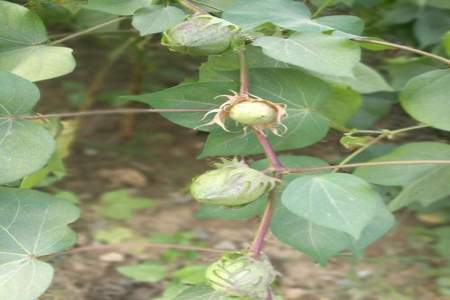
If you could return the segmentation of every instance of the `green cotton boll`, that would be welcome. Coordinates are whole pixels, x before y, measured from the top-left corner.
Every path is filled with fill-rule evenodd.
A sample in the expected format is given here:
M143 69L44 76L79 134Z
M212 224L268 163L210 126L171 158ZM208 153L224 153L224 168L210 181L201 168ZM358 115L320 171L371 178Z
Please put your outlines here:
M161 41L162 45L166 46L172 51L184 53L192 55L209 55L220 54L229 49L236 35L240 31L239 27L225 20L209 15L196 15L191 18L179 24L172 28L165 31Z
M262 173L249 167L244 162L240 162L236 160L228 161L224 159L222 163L216 164L217 170L209 171L193 179L190 189L191 194L198 202L210 204L230 206L237 206L253 202L266 192L274 187L278 180Z
M264 102L260 102L252 101L254 102L247 101L249 102L244 102L234 105L230 110L230 118L240 123L247 125L264 125L276 122L277 116L277 112L275 108Z
M206 272L206 279L211 288L228 296L235 297L239 297L242 299L259 299L263 300L267 299L268 292L278 273L274 269L267 257L263 255L258 260L242 252L232 252L224 255L220 259L209 266Z

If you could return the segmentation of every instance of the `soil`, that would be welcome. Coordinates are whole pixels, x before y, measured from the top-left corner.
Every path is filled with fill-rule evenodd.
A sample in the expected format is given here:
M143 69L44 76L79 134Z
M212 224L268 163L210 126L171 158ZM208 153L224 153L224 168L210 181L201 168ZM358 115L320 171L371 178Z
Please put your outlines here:
M206 136L172 124L156 114L137 115L133 138L125 139L118 135L124 116L98 116L83 119L70 155L67 161L68 177L55 185L59 189L71 191L79 195L82 217L73 227L79 234L78 247L100 244L94 238L94 233L100 229L116 226L130 227L137 234L147 237L157 233L173 234L182 231L190 231L210 248L239 249L247 247L257 227L257 220L243 222L213 221L202 221L194 219L193 214L198 207L187 195L186 188L192 177L207 169L209 162L196 159ZM357 261L344 255L333 259L327 267L318 266L310 258L278 242L275 237L270 236L265 250L283 276L279 281L279 289L287 300L386 300L404 299L421 300L444 300L437 291L432 278L422 271L437 263L435 255L427 246L411 244L409 237L417 223L415 216L406 212L399 215L399 224L385 237L369 248L364 259ZM96 252L63 253L50 259L57 269L53 284L42 300L150 300L160 295L166 283L137 283L120 275L115 268L119 266L147 260L159 260L162 250L150 250L137 252L131 249ZM43 113L67 110L69 93L62 85L63 80L72 80L89 84L102 61L103 49L84 51L82 46L77 55L79 65L76 72L68 77L42 83L43 99L39 112ZM141 210L130 221L112 221L101 216L99 198L104 192L130 187L137 195L156 199L156 205L149 209ZM345 151L330 147L338 136L332 133L327 141L298 152L334 161ZM102 90L127 88L130 74L127 64L122 60L108 77ZM204 254L195 261L207 263L217 255ZM93 105L97 108L105 105L97 102Z

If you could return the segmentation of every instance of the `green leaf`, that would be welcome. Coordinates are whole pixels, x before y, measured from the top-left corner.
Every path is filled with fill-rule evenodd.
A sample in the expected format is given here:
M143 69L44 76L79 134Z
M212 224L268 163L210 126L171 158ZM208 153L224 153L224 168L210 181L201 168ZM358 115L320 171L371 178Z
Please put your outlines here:
M117 271L123 275L132 279L139 282L144 282L155 283L160 281L167 276L167 267L161 263L155 262L146 262L144 263L119 267L118 266Z
M355 170L354 174L363 178L371 183L389 186L402 186L403 190L400 193L388 206L390 210L394 211L418 201L424 206L429 205L450 194L450 188L448 184L450 180L450 166L430 165L389 165L366 168L361 167ZM390 153L371 161L374 161L423 160L446 160L450 159L450 145L433 142L420 142L402 145Z
M389 74L393 88L396 90L402 90L411 78L436 69L442 67L429 58L417 58L397 57L399 58L385 60L387 64L385 67Z
M395 99L393 99L394 94L378 93L376 94L364 95L362 105L360 109L347 124L351 128L365 129L369 129L379 120L389 115L392 107L395 102Z
M75 63L72 53L72 49L63 47L58 47L42 45L48 39L45 27L41 19L34 13L22 6L5 1L0 1L0 70L4 70L8 71L32 81L38 81L52 78L64 75L73 71Z
M347 233L355 238L359 238L363 229L368 225L374 216L374 209L381 198L371 187L368 183L353 175L340 173L331 173L312 176L306 176L298 178L291 182L288 187L283 191L282 200L283 205L293 213L318 225Z
M329 128L329 120L316 110L327 100L329 89L325 83L298 70L292 69L250 69L251 93L265 99L269 99L276 103L283 103L287 105L288 116L282 121L288 129L281 138L269 133L268 137L275 150L284 150L300 148L316 143L326 135ZM249 132L245 137L237 128L235 133L231 133L215 128L211 132L200 157L227 155L255 154L263 152L253 132Z
M222 16L225 19L241 27L245 30L249 30L254 29L264 24L271 23L277 26L296 31L307 32L314 32L338 30L354 34L360 34L364 28L364 24L362 20L353 16L336 16L324 17L312 20L310 11L304 4L296 1L286 0L236 0L233 5L226 9Z
M444 35L442 39L442 43L448 57L449 56L450 58L450 31L447 31L445 35Z
M320 33L295 33L288 38L270 37L265 37L257 38L253 44L261 47L266 55L280 61L294 65L319 74L346 77L354 77L353 69L360 59L361 50L357 44L342 37L328 35Z
M206 282L206 276L205 276L208 265L201 264L203 265L197 265L187 266L180 269L174 272L173 272L171 276L178 281L185 284L192 284L192 285L204 283Z
M143 209L151 207L153 203L152 199L131 196L130 191L126 189L121 189L123 190L118 190L109 192L102 195L101 198L102 206L101 211L104 216L113 219L122 220L126 220L132 218L134 214L137 210Z
M236 0L193 0L194 3L197 4L207 10L213 12L221 12L225 10L232 5L235 1Z
M306 254L311 257L322 265L326 265L329 258L338 254L342 251L348 248L350 239L348 235L343 232L318 225L310 220L301 217L295 214L280 203L276 207L271 225L271 229L274 235L281 241Z
M268 197L264 196L247 205L240 207L228 207L216 205L206 204L202 205L199 210L197 210L195 214L195 218L200 219L210 219L233 220L247 220L262 214L267 203L267 198Z
M139 31L141 36L162 32L174 26L183 21L186 15L184 11L174 6L150 5L151 6L140 9L134 14L132 22L133 27Z
M218 107L223 101L223 99L215 98L220 95L229 94L231 90L236 90L238 84L227 82L202 82L198 83L189 83L183 84L161 91L149 94L122 96L121 98L125 100L133 100L149 104L154 108L163 109L201 109L210 110ZM206 112L184 112L182 113L162 113L161 115L173 123L190 128L194 128L202 124L202 119ZM211 128L202 127L198 129L206 131Z
M393 89L385 80L379 73L370 67L361 63L357 63L353 69L354 77L341 77L331 76L317 75L322 79L328 82L340 85L350 86L354 91L361 93L366 94L384 91L393 91Z
M338 87L333 87L329 98L320 108L320 112L332 121L332 126L336 125L339 127L346 127L347 122L357 113L362 104L362 99L361 95L349 89Z
M400 95L400 102L403 108L415 119L430 126L440 129L450 131L450 69L444 70L436 70L418 76L410 80Z
M222 17L246 30L252 29L266 23L272 23L281 27L292 29L297 27L305 23L313 23L310 19L310 10L302 3L289 0L235 0L233 5L225 10Z
M349 33L355 35L361 35L364 30L364 21L360 18L355 16L345 15L334 15L332 16L327 16L314 19L314 21L318 23L330 27L328 28L333 28L343 32Z
M394 224L394 218L386 209L381 199L379 199L374 210L374 216L370 222L363 230L360 237L357 241L344 232L318 225L311 220L296 215L280 203L276 207L271 225L271 229L275 236L281 241L310 256L322 265L326 265L329 258L336 255L345 250L351 250L357 255L365 248L375 241L382 237Z
M0 191L0 299L17 300L35 300L49 287L53 277L53 268L47 263L37 260L37 258L61 251L73 245L75 241L75 234L66 226L79 218L79 212L77 208L68 202L57 199L47 194L35 191L14 189L2 187Z
M450 15L448 11L444 11L441 9L424 9L419 15L417 20L414 25L414 31L417 38L422 48L433 45L438 43L445 32L449 30L450 26Z
M182 291L180 294L173 298L173 300L238 300L234 297L230 297L223 295L218 292L217 292L208 286L200 285L196 286L193 286Z
M51 135L46 129L39 125L30 121L20 119L16 116L30 114L32 109L36 104L39 98L39 91L35 85L28 81L12 74L6 72L0 71L0 118L6 118L0 120L0 184L9 183L19 179L36 171L43 167L51 156L55 148L55 143Z
M87 5L83 7L87 9L95 10L117 15L131 15L140 8L145 7L150 5L150 1L146 0L89 0Z

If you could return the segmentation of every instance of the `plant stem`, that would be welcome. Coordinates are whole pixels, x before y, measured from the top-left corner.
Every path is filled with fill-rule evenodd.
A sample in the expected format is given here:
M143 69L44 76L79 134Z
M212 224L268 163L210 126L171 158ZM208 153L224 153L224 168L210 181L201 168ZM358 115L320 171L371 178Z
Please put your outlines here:
M413 131L414 130L426 128L431 127L427 125L417 125L415 126L407 127L395 130L389 132L389 136L392 136L409 131Z
M60 39L48 43L48 45L56 45L67 41L84 35L90 33L108 25L113 24L119 22L128 18L129 17L119 17L96 25L88 28L84 30L74 33Z
M386 46L410 52L435 59L448 65L450 65L450 60L438 55L424 51L407 46L397 44L389 42L377 40L362 37L360 38L352 38L353 41L373 44Z
M174 249L188 251L194 251L216 253L220 253L227 252L224 250L216 249L185 245L173 244L165 244L147 243L141 242L143 243L128 243L113 245L92 245L79 247L68 250L64 253L73 254L85 252L96 251L100 251L123 250L128 251L132 248L143 248L166 249Z
M348 156L338 164L333 172L337 172L341 166L345 165L357 156L384 138L390 134L387 133L382 133L380 135L364 145L364 146L355 151L351 154Z
M312 16L312 18L314 18L320 15L322 11L328 7L333 1L334 0L329 0L322 3L322 4L314 13Z
M179 4L190 10L195 13L206 14L208 14L208 12L202 8L196 5L190 1L188 0L177 0Z
M249 93L249 83L248 68L246 60L245 51L246 50L240 50L238 54L239 58L240 68L240 95L247 97Z
M337 166L312 167L304 168L285 168L283 173L302 173L322 171L338 169L344 169L360 167L374 167L388 165L450 165L450 160L405 160L403 161L388 161L372 162L358 163L348 164Z
M181 113L204 112L209 111L205 109L156 109L134 108L120 108L118 109L110 109L96 110L73 112L53 113L49 114L27 115L10 116L6 117L0 117L0 120L13 119L24 119L33 120L37 119L58 118L83 117L102 115L127 114L134 113L134 114L149 113Z

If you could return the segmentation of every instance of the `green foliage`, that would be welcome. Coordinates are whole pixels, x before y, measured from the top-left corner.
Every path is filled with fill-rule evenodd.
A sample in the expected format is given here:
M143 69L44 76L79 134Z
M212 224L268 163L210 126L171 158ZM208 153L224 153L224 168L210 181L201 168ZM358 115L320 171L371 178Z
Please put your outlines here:
M378 194L371 189L370 185L357 177L352 175L339 173L337 174L327 174L301 177L292 181L284 191L282 197L282 203L289 211L318 225L341 231L347 233L357 240L364 228L370 223L374 216L376 206L381 200Z
M150 0L129 0L125 1L121 0L107 0L109 1L101 0L89 0L87 5L84 6L85 9L95 10L117 15L131 15L137 10L144 7L148 7L150 4Z
M29 189L35 187L46 187L65 176L64 158L68 155L76 127L55 119L29 120L40 96L39 90L32 82L53 78L70 73L76 67L71 48L55 46L62 41L50 42L43 20L59 29L84 30L67 36L67 40L90 33L102 34L101 45L107 45L110 33L127 33L130 21L141 37L134 33L133 56L138 64L146 64L156 57L147 50L151 35L163 32L162 44L174 51L192 55L208 55L198 72L198 79L189 78L183 83L162 91L126 96L121 99L141 101L157 109L168 109L162 115L170 121L185 127L206 132L208 137L200 156L244 156L271 152L267 143L276 151L295 150L318 143L326 137L331 127L344 132L344 136L333 135L330 140L339 140L349 150L365 147L347 157L346 162L421 160L450 160L450 145L437 142L406 143L397 147L391 144L371 145L373 138L388 131L371 128L377 121L387 116L398 97L402 108L415 120L438 130L450 131L450 74L444 58L432 59L450 53L450 6L447 0L364 1L360 0L315 0L306 2L287 0L193 0L186 5L185 1L119 0L104 1L42 0L30 1L27 7L0 0L0 184L20 188L0 187L0 299L35 300L48 288L53 276L53 267L37 258L65 250L75 242L75 234L66 226L78 218L77 195L64 191L55 197ZM267 159L255 161L251 167L283 178L272 194L275 210L269 227L279 240L310 256L324 266L332 256L348 250L359 258L365 248L383 236L395 223L391 212L412 205L416 210L437 206L450 196L450 166L434 164L408 165L385 165L357 168L353 174L330 172L327 162L315 157L290 155L278 157L285 168L319 168L317 172L275 173ZM227 297L205 285L205 265L179 265L180 259L196 259L199 252L168 249L160 256L161 262L150 261L118 268L118 272L137 281L154 283L168 280L172 282L160 300L206 299L225 300L238 299ZM247 179L226 184L221 181L207 181L220 189L220 197L235 189L258 191L249 201L241 192L233 208L217 205L203 205L195 216L205 219L245 220L261 215L268 204L268 189L263 182ZM278 136L266 130L257 136L248 115L240 116L224 98L240 90L238 97L246 97L246 84L252 98L270 108L286 106L287 116L275 121L286 126L287 132ZM153 199L131 196L129 190L118 190L101 195L101 215L116 220L129 220L138 210L152 207ZM124 227L111 227L96 231L94 238L103 243L145 242L201 245L190 231L173 235L157 234L145 239ZM420 58L395 53L387 59L379 52L366 54L362 63L361 48L378 51L395 49L412 50L399 46L372 45L370 41L357 43L364 31L366 36L382 36L433 52ZM448 228L442 227L432 248L438 253L444 253L448 247ZM208 122L216 111L230 132ZM439 277L436 284L443 294L448 293L448 277ZM214 14L187 14L192 8L194 4ZM263 299L268 291L265 285L256 298ZM221 288L237 278L223 282L214 274ZM326 15L333 11L349 12L349 15ZM247 79L243 60L245 55L249 71ZM266 121L271 125L275 114L269 114ZM110 20L124 21L106 25L100 24ZM83 96L91 91L76 87ZM158 69L157 76L164 76L167 70ZM307 6L315 7L314 16ZM113 44L123 39L114 37Z
M150 6L138 10L133 16L132 25L139 31L141 36L162 32L174 26L183 21L186 15L182 10L174 6L150 5Z
M79 212L77 208L65 201L60 200L41 192L1 187L0 192L0 274L2 279L0 285L0 298L15 300L34 300L46 290L53 278L53 268L47 263L36 258L61 251L73 245L75 241L75 234L66 226L78 218Z
M8 71L32 81L38 81L52 78L64 75L73 71L75 66L75 62L72 56L72 49L64 47L59 47L43 45L48 39L45 27L41 19L34 13L22 6L5 1L0 1L0 70Z
M415 119L430 126L444 130L450 131L450 73L450 69L440 70L431 71L416 77L410 80L401 93L400 97L400 101L404 109Z
M141 209L150 208L153 204L153 200L148 198L138 197L132 196L130 190L125 189L108 192L102 195L101 198L102 207L101 212L105 217L118 220L126 220L132 218L135 212Z
M0 170L0 184L13 182L42 168L51 156L55 148L55 143L50 133L41 125L28 120L21 119L20 116L30 114L32 109L36 104L40 96L39 91L35 85L26 80L7 72L0 71L0 117L7 117L7 119L0 120L0 165L2 166Z
M288 38L272 37L262 37L257 39L254 45L259 46L263 49L264 54L277 60L297 66L305 69L311 71L326 75L348 77L353 77L353 69L360 59L360 49L358 45L342 37L329 35L321 33L297 33Z
M396 166L380 166L368 168L358 168L354 174L361 177L370 182L375 184L391 186L402 186L403 189L399 195L389 203L389 209L393 211L416 202L426 206L447 196L450 195L450 188L448 184L450 177L450 166L428 165L419 165L415 166L401 165ZM431 160L450 159L450 145L434 142L420 142L407 144L400 146L390 153L372 161L411 160Z
M167 275L167 271L166 266L160 263L156 262L145 262L143 263L127 266L118 267L117 269L119 273L136 281L141 282L145 282L154 283L159 281L163 279Z

